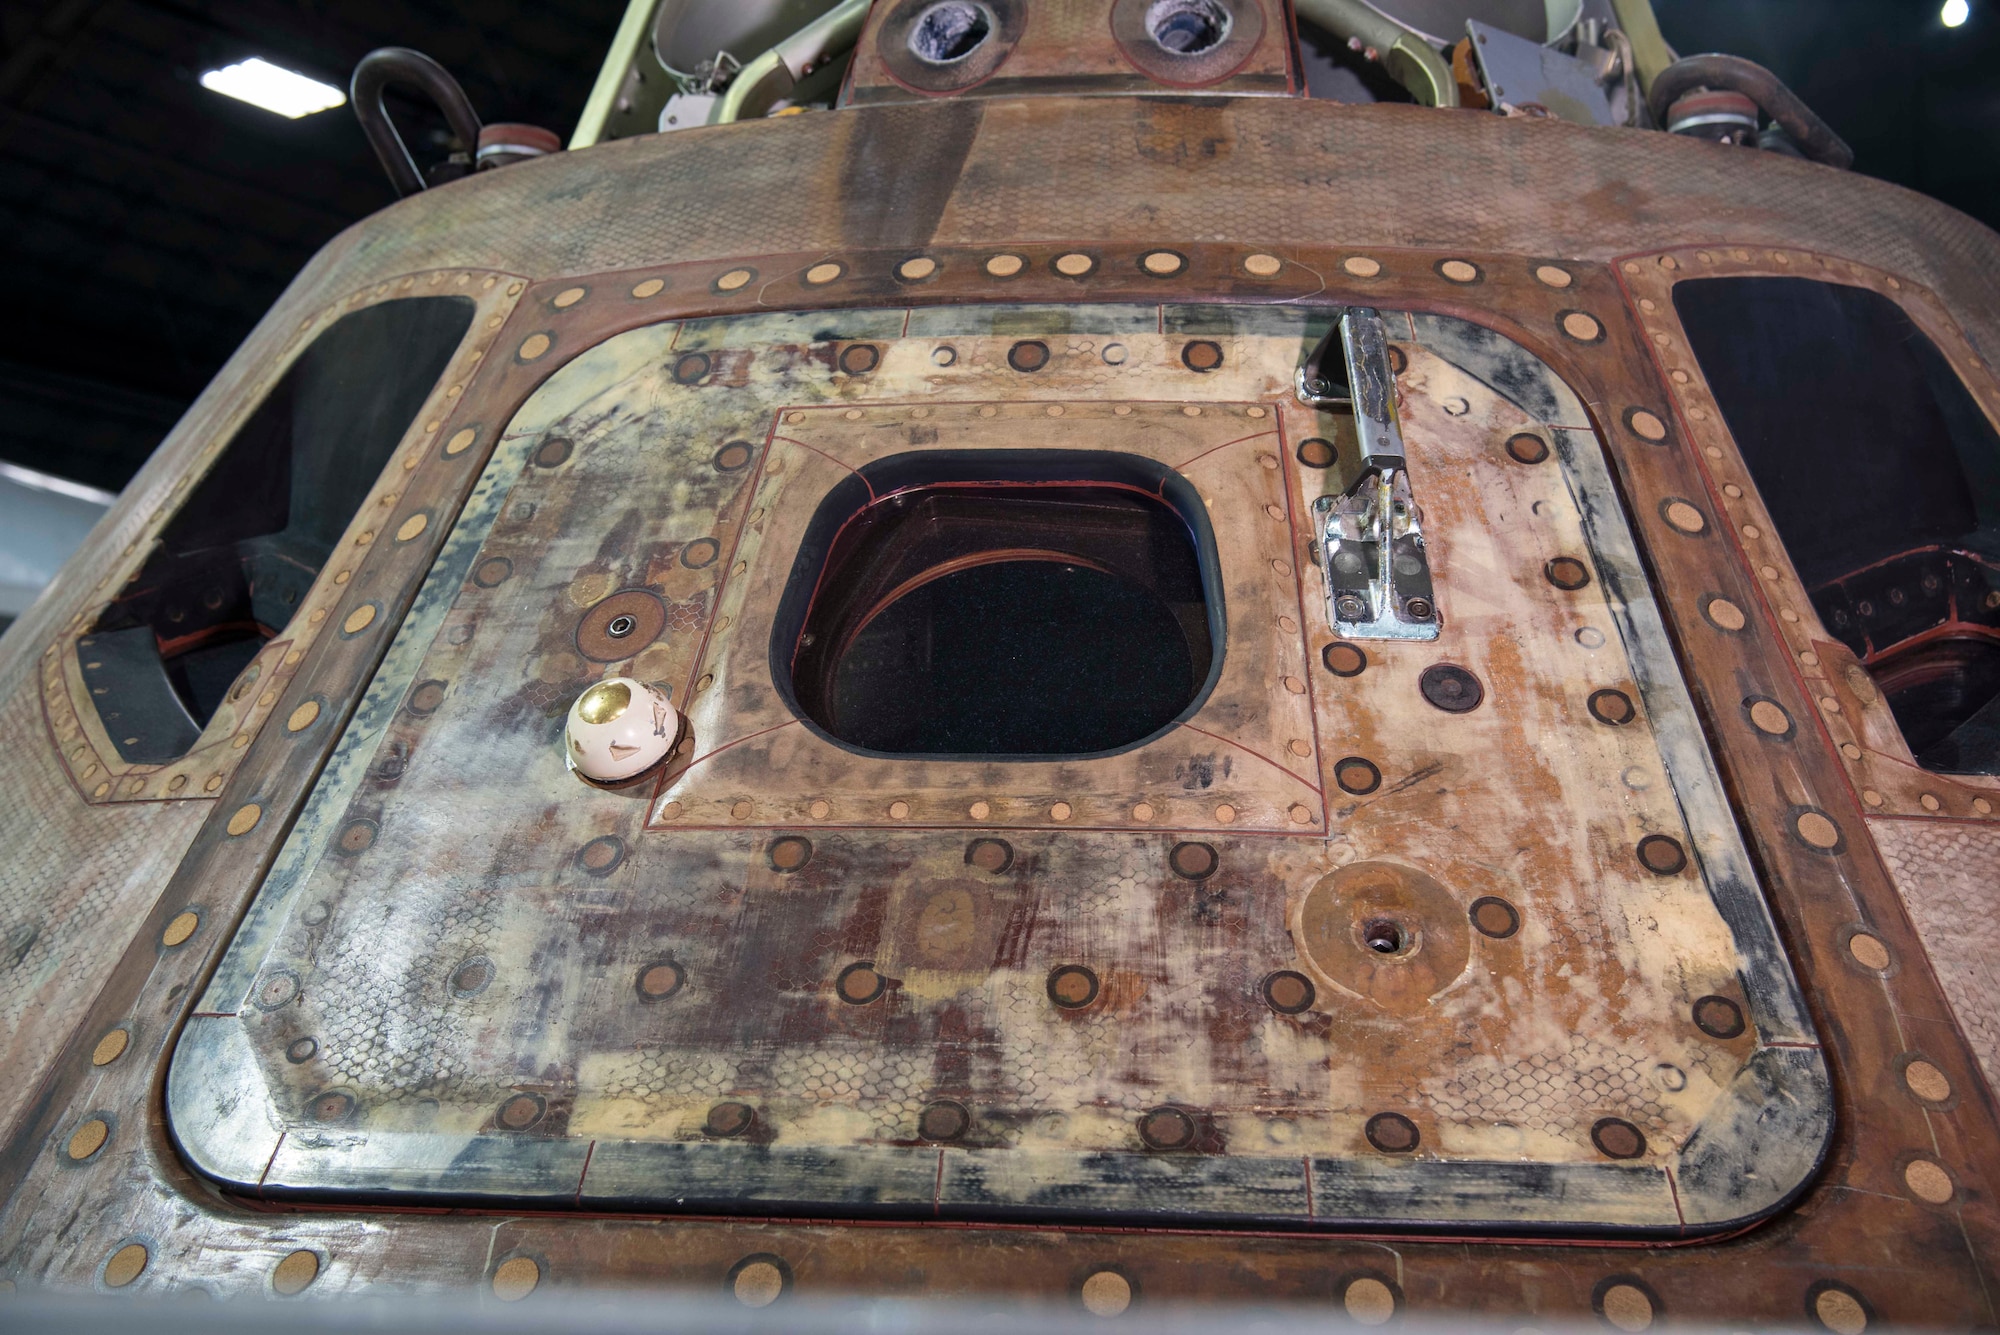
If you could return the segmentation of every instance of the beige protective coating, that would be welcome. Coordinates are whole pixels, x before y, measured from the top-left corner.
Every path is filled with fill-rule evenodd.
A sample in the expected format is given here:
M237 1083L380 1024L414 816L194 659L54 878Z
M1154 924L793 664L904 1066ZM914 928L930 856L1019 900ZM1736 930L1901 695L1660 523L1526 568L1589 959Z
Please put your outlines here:
M1119 314L1113 333L1049 337L1050 365L1032 377L1009 368L1014 332L871 337L880 364L866 379L835 373L781 338L787 317L634 331L581 356L519 413L495 470L522 467L475 562L508 556L513 573L494 590L468 582L406 680L451 683L392 729L414 757L400 787L368 804L368 831L309 814L288 857L316 858L251 994L287 1003L245 1018L281 1117L461 1139L502 1127L583 1142L703 1142L727 1100L748 1104L763 1144L833 1149L910 1144L928 1099L959 1098L1000 1183L1060 1179L1076 1153L1136 1151L1148 1108L1191 1109L1175 1140L1248 1161L1381 1157L1366 1127L1385 1110L1408 1121L1427 1160L1603 1164L1612 1152L1660 1165L1721 1102L1759 1037L1743 1024L1719 1039L1691 1021L1698 997L1741 1009L1736 946L1693 867L1659 875L1633 851L1647 837L1691 844L1647 717L1607 725L1586 706L1594 692L1641 695L1601 578L1561 590L1544 570L1559 555L1597 566L1562 463L1520 464L1503 443L1547 426L1403 333L1402 411L1445 629L1436 644L1365 643L1366 670L1338 678L1319 662L1333 638L1306 528L1312 500L1352 470L1301 465L1296 442L1341 430L1285 393L1299 335L1219 329L1220 370L1189 371L1183 344ZM1221 678L1187 723L1136 749L1103 759L1039 762L862 759L797 723L770 685L771 618L813 508L852 468L909 449L1000 450L1025 447L1115 450L1160 460L1196 486L1216 533L1229 643ZM649 589L668 609L657 640L621 651L686 704L692 740L644 805L565 776L533 718L569 703L604 668L583 661L595 609L620 590ZM1437 663L1471 671L1486 695L1472 713L1447 713L1424 699L1417 678ZM1582 1207L1606 1224L1673 1223L1670 1200L1608 1191ZM498 894L481 867L529 838L554 861ZM1286 968L1311 978L1317 1000L1295 1017L1270 1010L1258 980ZM1168 869L1175 842L1207 841L1220 868L1198 882ZM1358 796L1333 781L1339 760L1377 765L1381 783ZM649 542L606 545L602 534L641 513ZM1388 957L1363 939L1383 919L1403 935ZM1049 970L1084 965L1090 985L1061 992ZM307 1034L322 1044L306 1068L281 1055ZM1004 860L979 854L976 837L1005 841ZM452 821L421 817L446 794ZM271 1170L312 1177L310 1157Z

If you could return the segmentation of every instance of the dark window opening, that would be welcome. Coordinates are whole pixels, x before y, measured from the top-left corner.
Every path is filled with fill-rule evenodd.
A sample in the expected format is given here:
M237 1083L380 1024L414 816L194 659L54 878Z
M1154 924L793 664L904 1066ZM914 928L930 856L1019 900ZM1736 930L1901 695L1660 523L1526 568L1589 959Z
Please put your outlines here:
M1938 350L1893 301L1869 290L1799 278L1692 279L1675 287L1675 302L1696 356L1822 622L1870 668L1919 764L1939 772L2000 774L2000 436Z
M245 423L161 532L150 560L107 606L80 645L85 678L109 734L127 763L166 763L186 753L263 644L283 629L447 365L470 324L475 304L463 296L393 300L345 316L313 340Z
M1223 635L1213 542L1199 499L1179 475L1136 457L1073 451L911 453L873 464L830 494L811 523L783 602L773 643L773 671L797 711L838 742L872 753L1022 758L1100 754L1139 744L1191 714L1219 672Z

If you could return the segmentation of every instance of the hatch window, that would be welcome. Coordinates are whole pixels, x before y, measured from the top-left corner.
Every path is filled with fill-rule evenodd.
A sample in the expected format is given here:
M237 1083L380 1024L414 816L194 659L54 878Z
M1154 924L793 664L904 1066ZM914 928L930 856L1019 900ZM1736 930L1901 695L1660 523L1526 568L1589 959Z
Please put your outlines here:
M101 613L85 642L85 678L111 737L127 764L168 763L189 751L243 669L287 623L453 355L471 322L475 303L461 296L391 300L345 315L303 351L166 523L146 564Z
M1822 623L1868 666L1920 766L1949 773L2000 774L2000 436L1936 347L1895 302L1871 290L1800 278L1718 278L1683 281L1673 292L1694 353Z
M1144 742L1193 712L1219 673L1223 635L1213 542L1199 498L1179 475L1135 456L1026 450L913 453L872 465L827 496L810 526L781 607L773 648L773 669L796 710L828 736L855 749L878 754L1037 758L1102 754Z

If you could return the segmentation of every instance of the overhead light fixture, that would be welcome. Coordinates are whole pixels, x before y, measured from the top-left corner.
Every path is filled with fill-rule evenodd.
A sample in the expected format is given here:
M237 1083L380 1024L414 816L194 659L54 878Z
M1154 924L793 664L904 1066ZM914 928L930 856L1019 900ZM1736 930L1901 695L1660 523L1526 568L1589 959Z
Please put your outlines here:
M1969 0L1945 0L1941 13L1942 23L1949 28L1956 28L1966 23L1970 17Z
M254 56L237 63L203 73L200 77L201 86L289 118L295 119L343 105L347 97L337 88Z

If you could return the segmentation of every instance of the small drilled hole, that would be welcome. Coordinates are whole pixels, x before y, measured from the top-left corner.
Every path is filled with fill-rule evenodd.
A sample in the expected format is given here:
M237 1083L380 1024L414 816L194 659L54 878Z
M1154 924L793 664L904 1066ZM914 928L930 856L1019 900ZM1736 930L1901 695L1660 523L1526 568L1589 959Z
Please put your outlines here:
M1401 953L1407 945L1407 936L1400 924L1390 919L1373 919L1364 924L1362 931L1363 942L1371 951L1386 955Z
M960 0L945 0L924 10L911 30L908 42L909 48L919 59L931 64L950 64L964 59L984 43L991 34L991 20L983 7Z
M606 633L612 638L625 638L632 634L637 625L636 619L629 615L620 615L611 619L606 628Z
M1157 0L1147 12L1146 27L1153 40L1164 50L1181 55L1196 55L1212 49L1222 43L1228 35L1231 25L1230 13L1215 0Z

